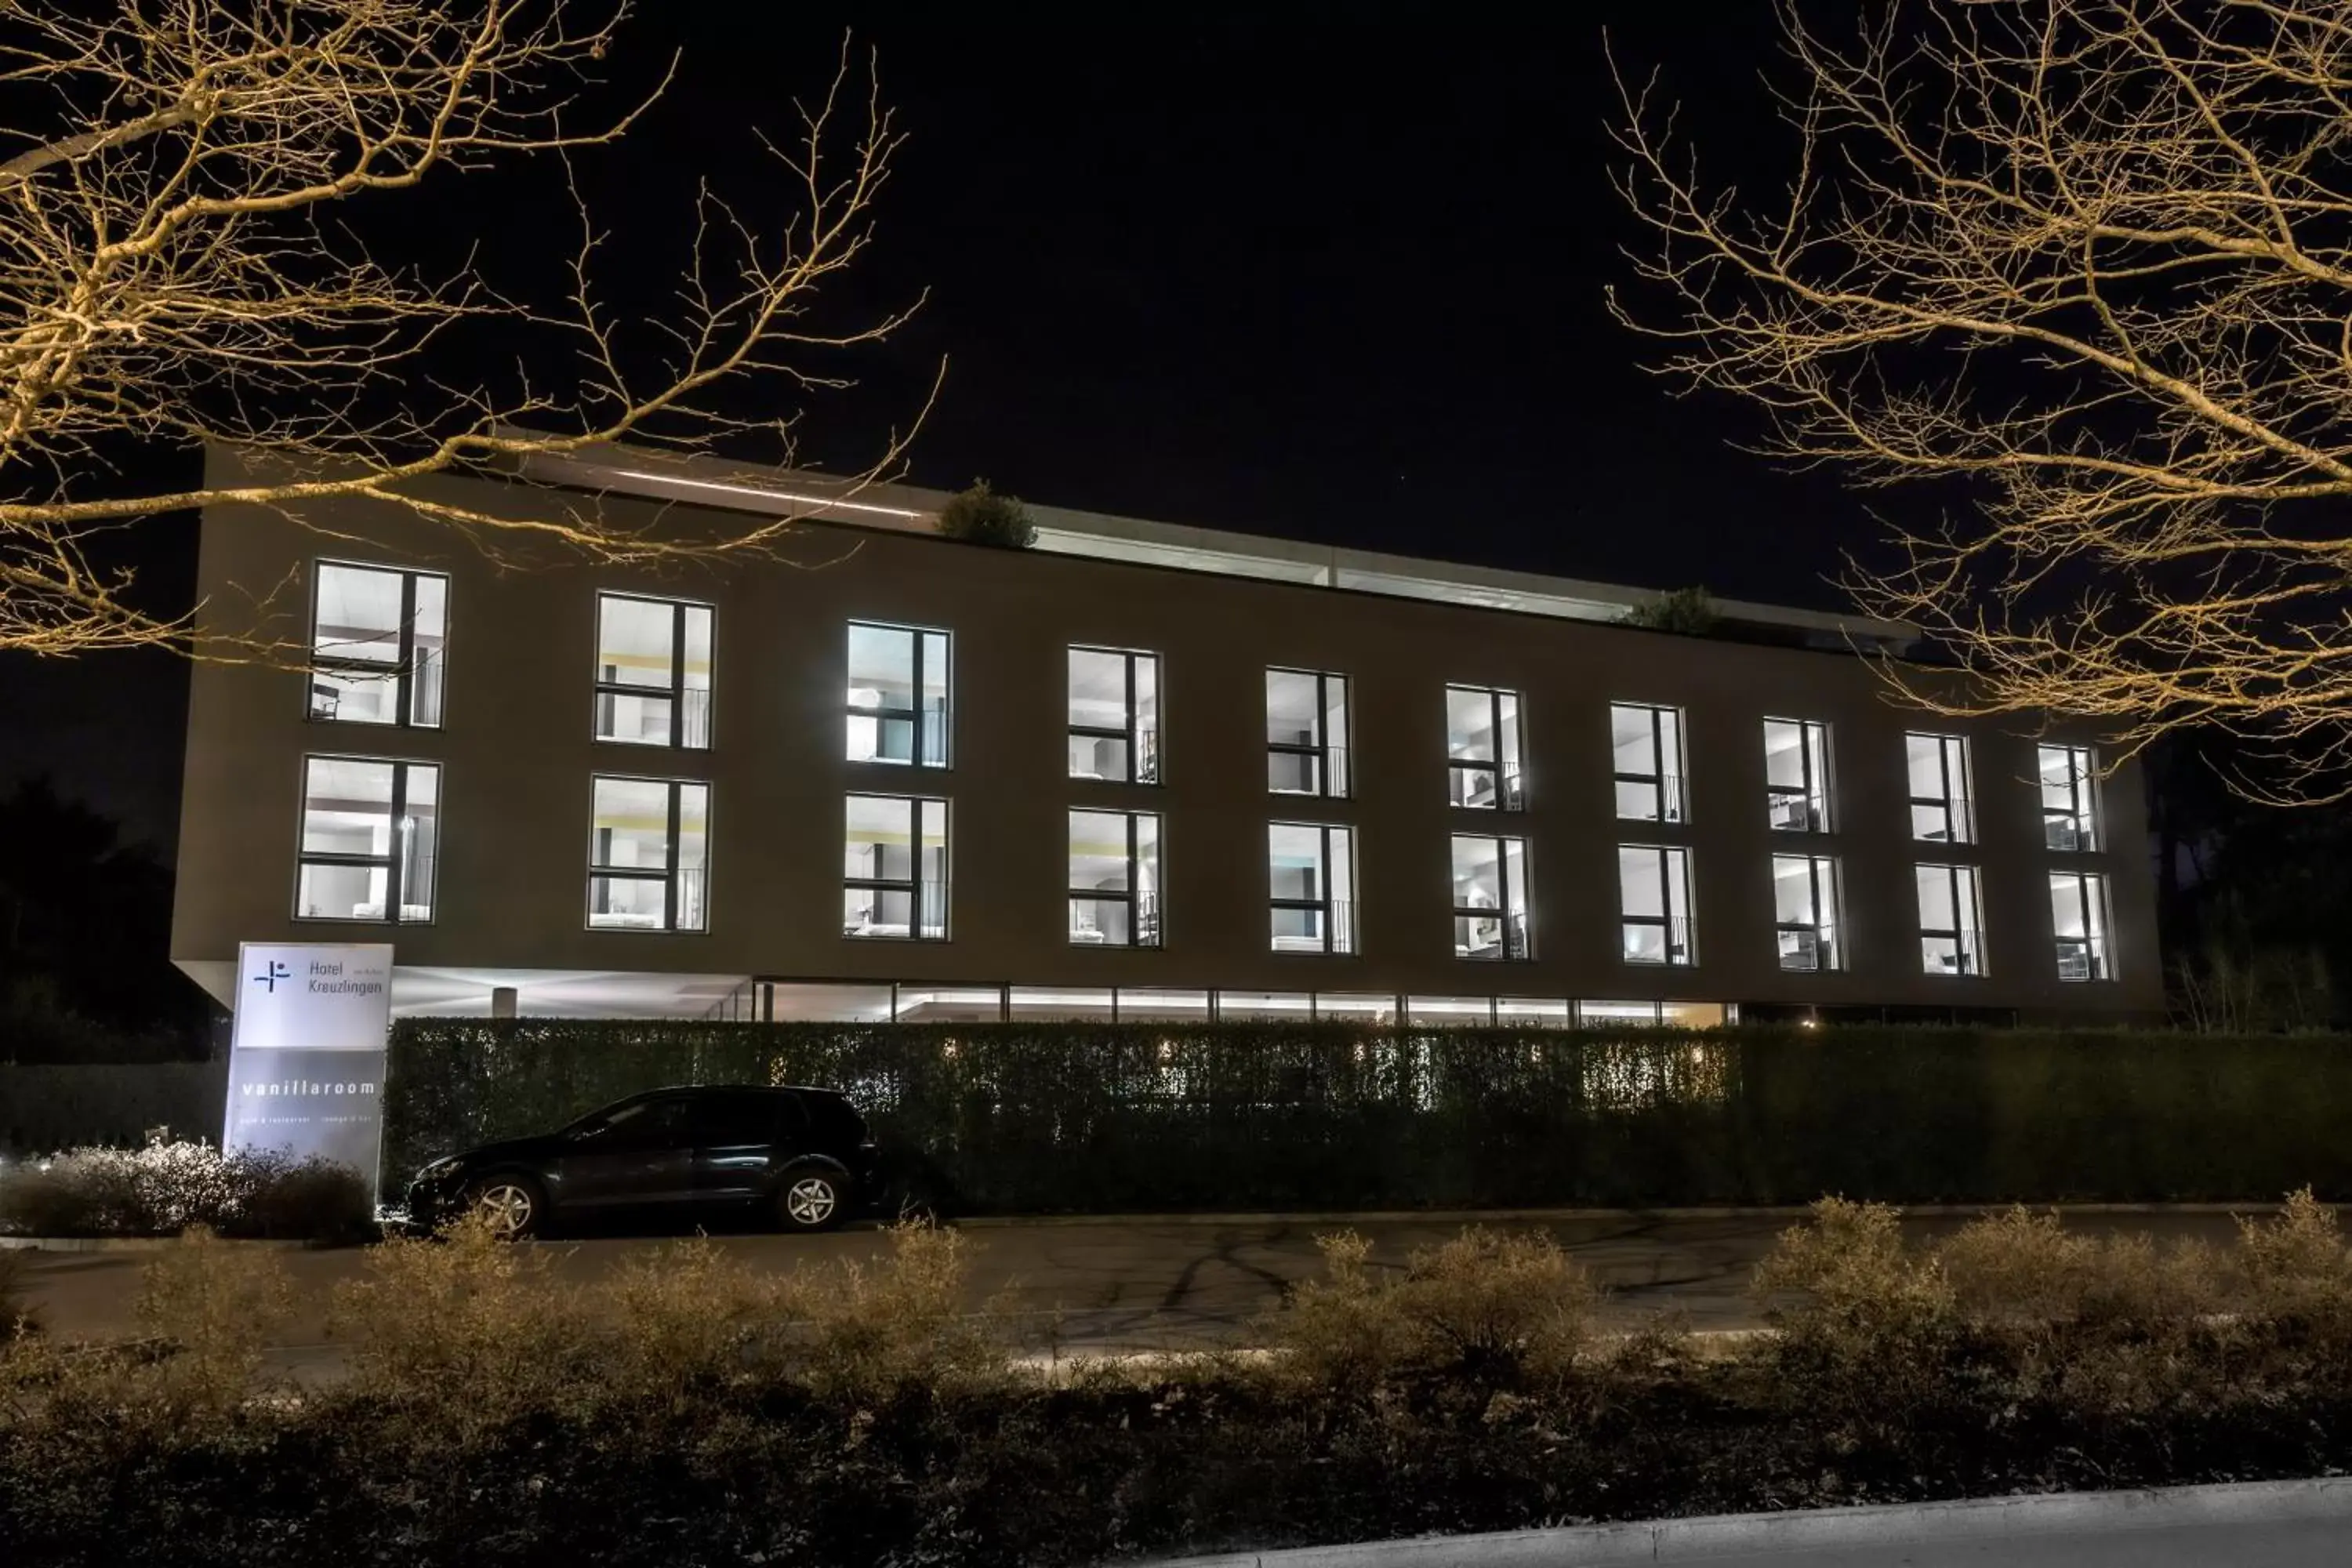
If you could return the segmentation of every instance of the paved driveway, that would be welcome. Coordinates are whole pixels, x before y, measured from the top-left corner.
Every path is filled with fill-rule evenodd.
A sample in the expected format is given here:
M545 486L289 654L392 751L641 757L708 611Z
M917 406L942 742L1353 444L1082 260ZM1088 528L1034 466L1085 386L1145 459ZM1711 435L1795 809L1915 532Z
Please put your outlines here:
M976 1223L966 1228L973 1262L968 1297L975 1308L992 1299L1009 1300L1035 1345L1087 1353L1200 1347L1246 1339L1253 1318L1277 1306L1285 1286L1320 1273L1315 1237L1348 1224L1374 1241L1376 1263L1400 1267L1408 1252L1458 1234L1459 1218L1246 1218ZM1609 1288L1606 1319L1629 1327L1663 1310L1679 1310L1696 1329L1752 1327L1758 1321L1744 1290L1750 1271L1793 1215L1755 1214L1619 1214L1489 1218L1488 1225L1549 1229ZM26 1288L53 1332L68 1339L131 1334L141 1253L37 1253ZM300 1373L332 1365L341 1354L328 1341L324 1317L333 1284L359 1273L362 1250L283 1251L300 1309L272 1366ZM755 1268L785 1270L820 1260L876 1258L887 1249L887 1237L867 1227L816 1237L721 1236L717 1243ZM552 1253L559 1280L586 1284L610 1272L622 1259L667 1244L659 1238L601 1237L535 1243ZM2150 1213L2074 1215L2068 1222L2083 1227L2227 1239L2233 1227L2223 1212L2168 1210ZM1958 1226L1960 1216L1907 1218L1913 1235L1923 1239Z

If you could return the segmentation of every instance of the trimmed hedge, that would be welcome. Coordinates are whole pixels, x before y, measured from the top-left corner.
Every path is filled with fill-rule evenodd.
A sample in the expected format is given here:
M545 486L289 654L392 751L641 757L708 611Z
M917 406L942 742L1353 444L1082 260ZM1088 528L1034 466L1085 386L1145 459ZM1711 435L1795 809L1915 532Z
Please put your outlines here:
M385 1186L394 1193L426 1159L484 1141L546 1130L620 1096L669 1083L826 1084L848 1091L889 1147L920 1152L963 1212L1101 1212L1803 1203L1826 1193L1893 1202L2263 1200L2308 1184L2328 1198L2352 1194L2352 1041L2338 1037L1922 1028L1407 1032L1350 1025L856 1025L638 1020L415 1019L394 1025L387 1089Z

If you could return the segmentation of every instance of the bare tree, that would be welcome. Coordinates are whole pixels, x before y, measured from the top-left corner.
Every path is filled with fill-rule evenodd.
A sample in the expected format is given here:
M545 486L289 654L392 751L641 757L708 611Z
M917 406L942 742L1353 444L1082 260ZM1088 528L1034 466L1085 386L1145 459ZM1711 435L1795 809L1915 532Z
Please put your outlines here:
M1612 301L1622 320L1668 344L1660 367L1691 386L1732 391L1767 409L1777 455L1844 468L1864 484L1958 480L1943 522L1901 529L1893 565L1849 567L1849 584L1872 613L1917 622L1958 651L1977 676L1969 690L1909 681L1909 696L1947 712L2058 712L2108 721L2128 752L2180 725L2209 724L2266 742L2291 763L2277 797L2314 801L2352 793L2352 3L2340 0L1891 0L1851 36L1829 40L1782 0L1781 21L1798 86L1780 100L1792 132L1786 188L1761 201L1704 182L1646 89L1627 89L1621 189L1651 236L1635 266L1665 303Z
M621 530L586 505L550 519L431 502L405 486L418 476L633 437L694 445L728 431L762 431L790 461L791 416L746 422L725 416L725 384L763 378L776 401L839 382L834 352L882 339L904 313L828 328L812 311L821 289L863 250L897 138L868 82L861 98L845 51L823 98L801 110L798 138L774 152L773 210L748 218L702 189L668 314L649 323L604 303L591 269L602 237L582 206L577 244L557 243L548 286L503 292L470 260L440 278L373 254L343 215L534 154L568 178L569 156L620 138L670 80L657 61L646 93L596 119L583 101L619 43L625 0L35 0L0 6L0 94L9 107L0 160L0 647L45 654L182 641L188 626L127 604L125 577L92 567L97 535L176 509L239 501L272 506L299 521L321 498L373 496L436 518L490 552L529 539L609 561L761 550L791 521L769 519L709 536ZM266 482L128 495L91 488L93 463L121 438L156 443L236 442L266 457ZM513 373L498 387L450 377L442 346L487 325L502 335Z

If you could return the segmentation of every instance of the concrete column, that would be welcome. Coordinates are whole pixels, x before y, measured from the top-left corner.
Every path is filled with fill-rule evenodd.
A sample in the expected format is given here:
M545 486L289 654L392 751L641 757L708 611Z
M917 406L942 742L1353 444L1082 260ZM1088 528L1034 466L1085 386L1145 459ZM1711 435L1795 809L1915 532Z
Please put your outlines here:
M493 1018L513 1018L518 1016L518 988L511 986L499 986L492 990L490 1015Z

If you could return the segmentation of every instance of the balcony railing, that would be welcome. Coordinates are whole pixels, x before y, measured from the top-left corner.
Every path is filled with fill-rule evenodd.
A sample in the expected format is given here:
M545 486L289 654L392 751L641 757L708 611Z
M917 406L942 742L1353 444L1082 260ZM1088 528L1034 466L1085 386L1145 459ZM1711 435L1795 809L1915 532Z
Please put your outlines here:
M1622 956L1627 963L1678 966L1695 963L1693 922L1685 917L1664 918L1628 916L1622 919Z
M1355 951L1353 901L1345 900L1276 900L1272 906L1272 952L1350 953Z
M2105 937L2062 937L2055 942L2058 975L2063 981L2095 981L2107 978Z
M1973 928L1922 933L1922 960L1924 972L1930 974L1973 975L1983 973L1981 933Z

